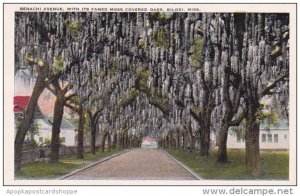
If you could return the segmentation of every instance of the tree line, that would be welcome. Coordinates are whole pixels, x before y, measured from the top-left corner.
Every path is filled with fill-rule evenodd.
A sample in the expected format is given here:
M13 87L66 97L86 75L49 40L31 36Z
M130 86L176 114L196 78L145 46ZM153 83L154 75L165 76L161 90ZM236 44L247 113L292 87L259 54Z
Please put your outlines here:
M29 69L35 82L32 94L22 121L17 129L15 144L15 170L20 169L22 147L25 136L31 123L38 99L46 88L56 96L52 126L51 161L58 161L58 144L60 128L64 107L69 107L79 115L78 134L78 157L83 159L83 128L86 113L89 118L91 134L91 152L95 153L96 132L100 132L102 136L101 149L103 149L106 139L111 147L126 141L125 145L140 146L141 140L138 130L151 129L159 140L161 147L173 147L188 146L194 151L196 138L200 139L200 156L209 156L210 136L212 132L216 132L218 145L218 161L225 164L228 160L226 143L229 129L245 122L246 159L246 169L249 174L257 176L261 174L261 165L259 151L259 126L264 117L265 102L272 106L272 110L284 117L288 118L289 42L289 18L288 14L255 13L100 13L17 13L15 20L16 29L15 34L15 70ZM132 133L132 128L138 131ZM181 143L188 140L188 144Z

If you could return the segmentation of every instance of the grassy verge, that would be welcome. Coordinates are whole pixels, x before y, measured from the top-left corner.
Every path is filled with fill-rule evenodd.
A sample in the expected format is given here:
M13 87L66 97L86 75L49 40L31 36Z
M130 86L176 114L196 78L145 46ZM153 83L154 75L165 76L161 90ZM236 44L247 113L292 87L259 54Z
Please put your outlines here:
M95 155L94 155L90 153L85 153L83 154L85 162L86 161L91 161L96 160L102 158L106 156L108 156L121 151L121 149L116 149L108 150L106 149L104 153L103 153L99 151L96 152ZM82 159L77 159L77 155L73 155L71 156L66 157L62 160L80 160Z
M59 162L55 163L45 162L39 162L27 163L22 165L21 171L16 174L16 177L22 179L52 179L69 173L76 169L82 168L83 167L92 162L102 158L105 157L109 156L118 152L120 152L123 150L117 149L113 150L103 152L105 153L98 152L94 155L93 155L89 153L84 153L84 159L77 159L76 155L74 155L67 157L62 158Z
M246 174L245 161L245 151L241 150L229 150L228 153L229 163L223 164L217 163L217 151L213 151L209 157L203 157L199 156L199 152L189 152L181 150L168 149L167 151L177 159L192 169L202 177L206 179L231 179L235 180L242 179L252 179L254 178ZM257 179L275 179L288 180L289 172L289 152L261 152L263 175Z

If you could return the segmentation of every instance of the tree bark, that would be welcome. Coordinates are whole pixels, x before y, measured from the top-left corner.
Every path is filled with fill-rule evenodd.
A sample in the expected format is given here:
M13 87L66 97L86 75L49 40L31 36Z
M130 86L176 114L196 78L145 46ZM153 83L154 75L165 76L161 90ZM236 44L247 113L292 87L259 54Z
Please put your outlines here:
M210 132L209 125L208 127L204 128L206 127L202 128L207 130L201 132L200 135L200 155L203 156L209 156L210 139Z
M181 147L180 142L180 133L178 129L176 131L176 148L179 149L180 149L180 145Z
M188 136L189 140L189 149L190 147L189 151L191 152L194 151L195 147L195 137L191 134L193 133L189 133L189 138Z
M226 123L224 125L222 122L221 129L221 130L219 134L219 140L218 144L219 142L218 149L218 157L217 161L221 163L226 163L228 162L227 151L227 143L228 131L228 127Z
M96 152L96 126L93 121L92 123L91 121L91 154L95 154Z
M186 135L184 132L182 135L182 147L185 151L186 147Z
M84 158L83 153L83 145L84 141L83 143L84 137L84 113L82 107L83 106L80 106L79 113L79 122L78 127L77 148L77 157L78 159L82 159Z
M248 110L248 114L246 118L246 132L245 136L246 150L246 171L249 175L256 176L260 176L262 171L261 170L260 148L259 145L259 124L256 120L255 116L257 111L257 107L253 106L249 112Z
M112 147L114 150L117 146L117 134L115 131L113 135L113 140Z
M108 150L110 151L112 146L111 135L109 131L107 134Z
M59 154L60 140L59 142L60 136L60 128L63 116L64 108L64 96L61 92L57 92L56 97L56 99L54 109L53 123L52 128L51 147L50 162L57 162L59 159Z
M91 154L95 154L96 152L96 136L98 121L100 115L99 115L102 110L103 109L97 110L93 115L90 109L88 109L87 112L88 116L89 115L91 127L91 136L90 140Z
M15 150L14 155L15 160L14 161L15 166L15 171L19 171L21 169L22 153L22 149L25 137L30 126L32 122L37 104L38 104L38 100L43 91L46 87L47 83L45 82L46 76L47 71L45 67L41 69L36 80L26 111L25 109L25 114L23 119L19 127L18 127L14 145Z
M104 153L105 149L105 143L108 132L104 132L101 140L101 152Z
M173 135L172 131L168 134L170 135L169 138L169 144L170 148L173 148Z
M122 146L122 142L121 138L122 136L121 131L118 131L117 134L117 147L119 150Z
M128 135L127 131L125 132L124 133L124 147L122 148L127 148L128 146Z

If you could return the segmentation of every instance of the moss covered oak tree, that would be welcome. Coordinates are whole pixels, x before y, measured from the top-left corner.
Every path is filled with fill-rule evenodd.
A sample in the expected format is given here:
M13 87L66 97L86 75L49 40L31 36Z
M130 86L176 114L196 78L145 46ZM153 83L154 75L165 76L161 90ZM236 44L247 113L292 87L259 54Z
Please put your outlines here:
M246 103L246 113L245 117L246 123L246 131L245 135L246 149L246 169L249 174L256 176L261 174L262 170L261 165L259 145L259 134L261 102L264 97L278 95L282 100L282 95L286 99L289 93L282 93L282 91L288 91L288 88L282 88L289 78L289 49L288 45L289 23L289 16L286 14L245 14L243 20L245 25L244 28L242 50L242 65L243 69L241 71L243 87L246 91L246 95L245 99ZM286 101L281 103L287 107L288 103Z

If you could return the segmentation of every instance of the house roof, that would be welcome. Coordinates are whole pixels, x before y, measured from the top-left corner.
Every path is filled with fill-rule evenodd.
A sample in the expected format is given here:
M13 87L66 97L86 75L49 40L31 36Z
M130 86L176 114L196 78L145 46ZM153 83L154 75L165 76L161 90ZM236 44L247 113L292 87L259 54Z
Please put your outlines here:
M20 113L27 108L30 98L30 96L15 96L14 99L14 113Z
M289 121L286 119L279 119L278 121L278 125L276 126L272 124L269 126L268 125L264 120L260 125L260 128L263 129L267 128L268 127L271 129L288 129L289 127Z
M153 138L149 136L145 136L145 138L144 136L142 140L143 142L147 142L151 143L155 142L155 138L154 140Z
M66 119L64 118L62 118L61 127L59 128L64 129L69 129L74 130L76 127ZM50 117L46 117L45 120L45 121L49 126L53 126L51 124L53 121L54 120Z
M15 96L14 99L14 113L17 114L23 113L24 110L27 109L30 99L30 96ZM35 119L42 118L43 116L40 110L40 108L38 104L37 107L35 109L34 117Z
M51 122L53 122L52 118L48 117L48 118L41 119L37 119L35 120L39 125L41 129L46 129L51 130L52 128ZM77 128L66 119L64 118L63 117L60 129L70 130L74 130ZM49 121L50 120L50 123Z

